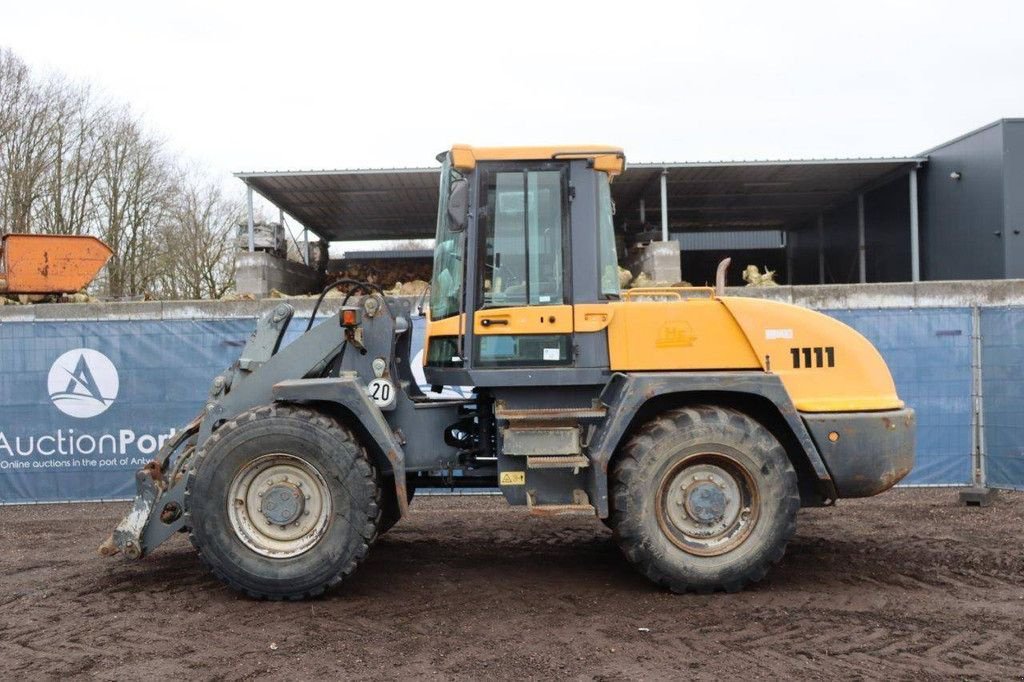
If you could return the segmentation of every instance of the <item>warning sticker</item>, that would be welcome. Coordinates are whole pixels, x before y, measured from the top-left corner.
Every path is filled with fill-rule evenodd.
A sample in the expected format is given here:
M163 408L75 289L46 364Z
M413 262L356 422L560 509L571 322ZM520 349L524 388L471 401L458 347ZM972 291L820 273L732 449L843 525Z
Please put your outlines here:
M508 471L500 473L499 485L525 485L525 472L521 471Z

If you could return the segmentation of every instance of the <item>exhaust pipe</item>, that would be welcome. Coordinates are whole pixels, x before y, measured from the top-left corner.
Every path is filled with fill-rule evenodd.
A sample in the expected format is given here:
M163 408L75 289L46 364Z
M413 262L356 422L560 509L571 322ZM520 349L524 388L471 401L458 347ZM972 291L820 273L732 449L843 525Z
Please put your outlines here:
M727 257L718 264L716 272L716 279L715 290L716 296L720 296L724 295L725 291L726 276L728 268L732 259Z

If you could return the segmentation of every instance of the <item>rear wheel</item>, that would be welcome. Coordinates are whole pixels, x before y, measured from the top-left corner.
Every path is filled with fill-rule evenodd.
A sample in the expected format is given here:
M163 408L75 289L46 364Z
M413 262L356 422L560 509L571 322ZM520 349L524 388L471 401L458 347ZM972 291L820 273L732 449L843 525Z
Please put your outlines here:
M301 406L273 405L253 409L222 425L203 445L190 469L185 498L190 536L202 559L225 583L256 598L295 599L319 595L353 572L374 540L380 517L380 491L378 474L367 454L349 430L330 417Z
M735 591L764 577L770 567L781 559L794 530L799 500L796 474L782 446L764 426L743 413L711 405L671 410L642 427L621 450L612 471L612 505L611 526L624 553L650 579L677 592L725 590Z

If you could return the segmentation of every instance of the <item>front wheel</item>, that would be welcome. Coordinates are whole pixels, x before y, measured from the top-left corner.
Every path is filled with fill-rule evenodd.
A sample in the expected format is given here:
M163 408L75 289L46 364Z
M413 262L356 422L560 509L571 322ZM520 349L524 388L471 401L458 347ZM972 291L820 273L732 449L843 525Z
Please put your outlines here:
M191 539L203 561L228 585L257 598L296 599L319 595L355 570L375 538L380 516L380 490L378 473L354 435L331 417L302 406L271 405L250 410L221 426L202 446L188 474L185 500Z
M626 557L652 580L675 591L737 591L750 582L759 581L782 556L794 530L799 497L796 474L780 442L761 424L739 411L711 406L672 409L642 427L619 452L612 473L612 503L611 526Z

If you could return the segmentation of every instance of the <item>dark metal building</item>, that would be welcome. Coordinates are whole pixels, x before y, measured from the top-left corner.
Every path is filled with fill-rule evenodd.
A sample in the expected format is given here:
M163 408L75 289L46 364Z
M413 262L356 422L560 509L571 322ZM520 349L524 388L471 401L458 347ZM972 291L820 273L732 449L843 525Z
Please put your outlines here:
M1003 119L927 151L928 165L922 188L922 218L927 230L922 234L923 276L927 279L983 279L1024 278L1024 133L1024 119Z

